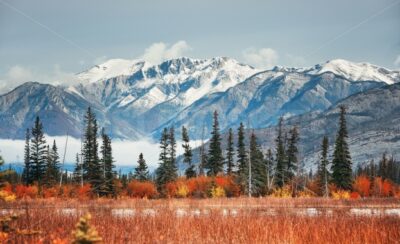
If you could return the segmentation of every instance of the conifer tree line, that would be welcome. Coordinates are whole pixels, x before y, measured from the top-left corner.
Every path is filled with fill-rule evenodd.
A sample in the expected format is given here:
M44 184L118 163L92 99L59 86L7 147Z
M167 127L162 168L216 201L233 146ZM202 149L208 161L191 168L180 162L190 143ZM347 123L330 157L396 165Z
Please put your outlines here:
M253 129L245 127L241 122L237 128L229 128L224 138L221 133L219 123L219 115L216 110L212 115L212 127L207 149L201 144L199 162L193 162L194 157L189 135L190 129L182 125L180 139L183 152L182 159L184 169L182 172L187 179L204 175L213 179L218 176L228 176L239 186L242 193L251 196L257 196L269 194L278 188L289 187L294 197L300 191L310 191L307 187L307 183L311 178L315 179L319 192L324 196L329 196L330 184L334 184L338 189L351 190L354 176L362 174L372 177L380 177L396 182L400 182L400 165L392 158L388 158L385 153L377 166L372 162L363 166L359 165L354 175L348 142L348 134L346 120L346 109L343 105L340 109L337 134L333 146L332 160L330 160L328 137L324 136L321 143L320 157L316 166L317 170L315 174L305 172L305 168L301 159L299 147L300 133L297 126L287 126L282 116L279 120L276 128L276 132L273 148L262 148L258 138ZM158 193L162 196L167 196L166 187L168 183L176 181L180 175L177 159L177 141L174 127L164 128L161 134L159 144L159 165L151 175L144 156L141 152L133 171L127 175L115 173L115 164L112 151L112 140L103 127L99 131L96 115L89 106L84 117L84 125L81 152L76 154L76 162L74 172L70 174L62 172L57 146L55 140L48 146L44 134L44 129L39 117L37 117L32 128L26 130L25 138L23 182L27 185L37 184L39 186L49 187L57 185L61 177L67 178L74 183L78 185L90 184L92 193L97 196L117 197L116 180L121 180L123 185L127 185L128 181L135 180L142 182L153 181L157 187Z
M44 134L44 129L39 117L37 117L31 130L27 129L25 138L24 161L24 169L22 175L23 182L27 185L37 184L39 188L45 186L49 187L57 185L61 178L72 178L73 182L80 184L89 183L94 194L98 196L115 196L114 178L116 177L114 161L112 154L111 138L106 134L104 129L101 130L101 140L100 155L99 157L98 130L97 121L95 115L89 106L84 117L84 122L85 126L84 131L82 153L76 155L76 163L74 171L71 177L68 174L61 171L58 148L54 140L52 146L46 144L46 140Z
M36 117L34 124L31 130L27 129L25 135L24 162L24 169L22 175L22 180L24 184L28 185L32 184L36 182L40 187L44 185L48 186L51 185L55 185L59 181L60 177L60 170L58 149L55 140L51 147L47 145L43 130L43 126L41 122L39 117Z

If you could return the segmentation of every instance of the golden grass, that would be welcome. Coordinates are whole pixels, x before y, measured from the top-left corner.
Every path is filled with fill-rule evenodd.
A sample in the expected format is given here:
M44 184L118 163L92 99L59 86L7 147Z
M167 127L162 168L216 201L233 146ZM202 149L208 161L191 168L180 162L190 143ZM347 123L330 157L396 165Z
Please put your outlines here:
M400 200L392 199L338 200L315 198L306 199L246 198L229 199L223 198L198 200L190 199L153 200L109 200L103 199L86 201L81 203L76 200L43 200L19 201L2 205L1 209L12 209L22 211L14 227L21 229L33 229L41 232L36 235L17 235L11 236L11 243L34 243L40 241L50 244L52 240L70 240L72 231L79 218L78 214L63 214L59 211L64 208L76 208L78 213L90 212L92 216L91 222L106 243L400 243L400 217L392 216L379 216L361 217L349 216L346 212L340 210L353 207L400 208ZM289 210L303 207L326 208L337 208L332 216L321 215L314 217L290 214ZM135 209L138 213L132 216L118 217L112 215L112 209L125 209L127 208ZM153 209L158 213L153 216L145 216L138 210ZM223 211L233 209L240 211L238 215L223 215ZM276 216L265 214L267 210L273 208L278 209ZM185 209L186 216L179 216L175 213L177 209ZM198 216L190 214L193 210L209 212ZM24 214L27 209L28 215Z

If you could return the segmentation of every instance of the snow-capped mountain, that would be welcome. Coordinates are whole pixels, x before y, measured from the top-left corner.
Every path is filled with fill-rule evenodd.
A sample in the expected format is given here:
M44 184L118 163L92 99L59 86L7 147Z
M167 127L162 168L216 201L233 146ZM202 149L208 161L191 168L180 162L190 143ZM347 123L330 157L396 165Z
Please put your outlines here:
M308 169L313 168L314 172L320 157L322 138L326 135L329 139L329 156L333 156L333 147L338 128L339 112L339 106L345 106L347 111L346 117L349 134L348 141L354 168L360 163L368 162L373 159L376 162L381 158L383 153L398 159L400 158L400 83L388 85L352 95L340 101L323 112L314 111L291 117L284 121L284 130L286 131L294 126L298 128L300 135L299 145L300 151L299 157ZM267 148L274 150L277 129L274 125L270 127L252 130L256 134L262 149L266 152ZM227 134L222 134L222 147L226 149ZM194 162L198 162L198 147L194 152ZM250 136L250 131L246 129L246 134ZM249 136L245 138L248 140Z
M89 105L95 108L100 125L106 127L113 137L135 139L150 136L157 138L161 129L166 126L174 126L179 129L183 124L188 127L192 138L197 139L201 138L203 126L207 136L211 123L211 115L214 110L218 110L220 114L221 129L224 130L241 122L250 123L252 127L261 128L274 124L279 116L289 117L312 111L323 111L350 95L400 81L399 71L392 71L365 63L353 63L342 60L333 60L326 63L307 68L292 68L278 67L265 71L260 71L248 65L242 64L233 59L222 57L207 59L193 59L184 57L165 61L159 64L152 64L139 60L131 60L113 59L76 75L77 85L66 87L60 87L29 82L0 97L0 121L9 126L0 131L0 138L22 138L26 128L31 127L35 116L41 115L47 133L51 135L62 135L68 133L76 137L80 136L84 111Z
M274 69L271 71L266 71L258 73L239 84L222 93L215 93L204 97L188 107L176 116L174 119L163 125L154 132L154 137L158 138L163 127L173 126L178 129L183 125L188 127L192 136L197 139L201 138L203 129L208 135L211 130L211 120L213 111L217 110L220 114L220 125L223 130L232 127L237 127L240 122L249 123L249 126L255 128L261 128L275 124L280 116L289 117L312 111L323 111L343 99L353 94L365 91L373 88L382 86L388 84L381 80L372 80L368 79L363 81L347 79L345 76L334 73L330 71L320 72L316 69L301 71L297 69Z

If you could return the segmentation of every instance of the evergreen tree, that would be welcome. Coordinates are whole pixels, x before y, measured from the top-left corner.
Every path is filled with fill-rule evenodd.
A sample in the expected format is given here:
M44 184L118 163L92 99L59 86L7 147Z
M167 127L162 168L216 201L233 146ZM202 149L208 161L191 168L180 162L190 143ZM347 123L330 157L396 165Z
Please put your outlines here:
M103 194L110 196L114 196L116 195L114 183L115 177L115 173L113 170L115 166L114 167L114 162L112 154L112 150L111 139L104 131L104 127L101 134L102 140L102 144L101 148L102 160L101 160L103 168L103 178L104 182L101 190L103 190Z
M266 180L267 190L268 192L271 190L273 182L273 167L274 161L273 154L271 149L268 149L264 162L265 162Z
M294 176L297 169L298 174L297 177L302 177L304 174L304 169L298 165L298 160L297 156L298 152L297 144L299 139L299 135L296 127L293 127L289 132L289 137L287 150L286 154L286 158L285 181L290 182L290 181Z
M213 129L211 133L211 137L209 145L208 160L206 167L208 171L206 172L210 176L215 176L222 172L223 172L223 158L221 146L221 138L219 130L218 114L215 110L213 117Z
M168 141L168 154L169 152L167 163L166 173L168 178L168 182L176 180L176 179L178 176L178 169L176 159L176 147L175 132L173 127L172 126L169 130Z
M54 139L53 144L53 145L51 149L47 145L47 155L46 176L46 183L48 186L52 186L56 185L60 177L60 170L59 161L58 148L57 148L55 140Z
M46 162L47 158L46 147L46 143L43 132L43 127L38 116L37 116L35 121L34 126L31 131L32 135L30 146L30 162L32 173L32 180L38 182L39 186L41 186L44 177L46 172Z
M187 130L183 125L182 127L182 139L183 143L182 146L184 150L184 154L183 155L184 157L183 162L187 164L187 168L185 172L186 178L189 178L196 177L196 174L195 167L192 163L192 150L190 146L190 141L189 136Z
M159 158L160 162L159 166L156 171L156 182L159 190L161 194L164 194L164 185L169 182L174 181L177 177L177 168L175 160L176 146L176 142L174 136L174 130L172 127L168 132L168 128L164 128L160 141L160 148L161 150Z
M5 163L3 158L0 154L0 189L1 189L5 186L6 182L11 183L11 184L16 183L17 174L11 167L11 166L7 169L6 170L2 170L3 167ZM2 196L0 196L0 200L2 200Z
M328 166L329 163L328 158L328 152L329 144L328 137L324 136L321 147L321 153L320 160L318 165L317 174L317 181L320 191L325 197L329 196L329 190L328 186L330 174L329 175Z
M264 162L264 157L259 144L257 143L257 139L255 133L254 135L254 131L251 135L250 140L250 152L251 174L251 194L254 195L260 195L264 193L265 192L267 175L266 172Z
M79 154L77 152L76 157L76 162L73 174L73 179L74 183L78 184L82 184L82 165L79 158Z
M228 134L227 146L226 151L226 161L227 171L227 175L232 175L234 170L235 165L234 164L234 143L233 132L232 128L230 128Z
M238 130L237 152L238 177L239 183L243 191L246 189L247 185L247 180L248 170L247 168L248 160L245 143L245 132L243 123L240 123Z
M103 182L103 176L99 158L98 153L98 147L97 136L98 130L97 121L95 115L89 107L84 118L85 126L84 138L83 147L83 177L86 182L91 184L93 193L100 195Z
M150 178L148 168L145 160L142 153L140 153L138 161L138 165L135 169L134 178L139 181L148 181Z
M32 168L30 162L30 133L29 129L26 130L25 139L24 158L24 167L22 176L23 180L23 182L25 185L29 185L33 183L32 174Z
M346 124L346 120L345 116L346 114L346 110L344 106L340 106L339 128L336 139L333 157L332 166L332 181L338 188L348 190L352 190L352 164L349 149L347 142L348 134Z
M384 180L388 178L389 172L389 166L388 168L389 161L386 155L386 153L383 153L382 156L381 160L379 161L378 170L378 176L382 178Z
M281 117L278 124L278 128L276 140L275 139L276 145L276 157L275 182L278 187L282 187L286 181L285 175L286 167L286 161L285 146L285 141L283 133L284 133L283 128L283 118Z

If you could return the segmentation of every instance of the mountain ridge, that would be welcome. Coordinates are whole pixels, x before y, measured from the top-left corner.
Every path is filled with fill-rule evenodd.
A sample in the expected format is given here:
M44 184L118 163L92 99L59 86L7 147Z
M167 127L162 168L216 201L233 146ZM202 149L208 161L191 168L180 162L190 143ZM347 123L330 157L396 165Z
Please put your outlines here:
M106 127L110 134L116 138L136 140L150 135L156 140L162 127L173 126L179 129L183 125L189 127L190 136L194 139L200 139L203 124L211 125L210 114L214 109L220 110L223 130L249 118L255 128L266 127L274 124L279 116L289 117L307 112L324 110L341 99L353 94L400 81L400 71L392 71L367 63L354 63L339 59L305 68L275 67L269 70L260 70L226 57L219 57L208 59L194 59L183 57L164 61L159 64L150 64L140 60L112 59L77 74L78 84L69 86L55 86L29 82L22 85L0 97L0 121L11 126L8 130L0 131L0 138L10 138L21 139L25 129L31 126L33 119L28 113L43 115L45 129L51 127L49 135L64 135L68 130L73 137L80 137L80 129L83 123L83 115L88 105L94 107L98 115L100 126ZM29 91L33 91L41 99L29 97ZM366 70L365 75L360 75L360 70ZM346 70L342 65L351 67Z

